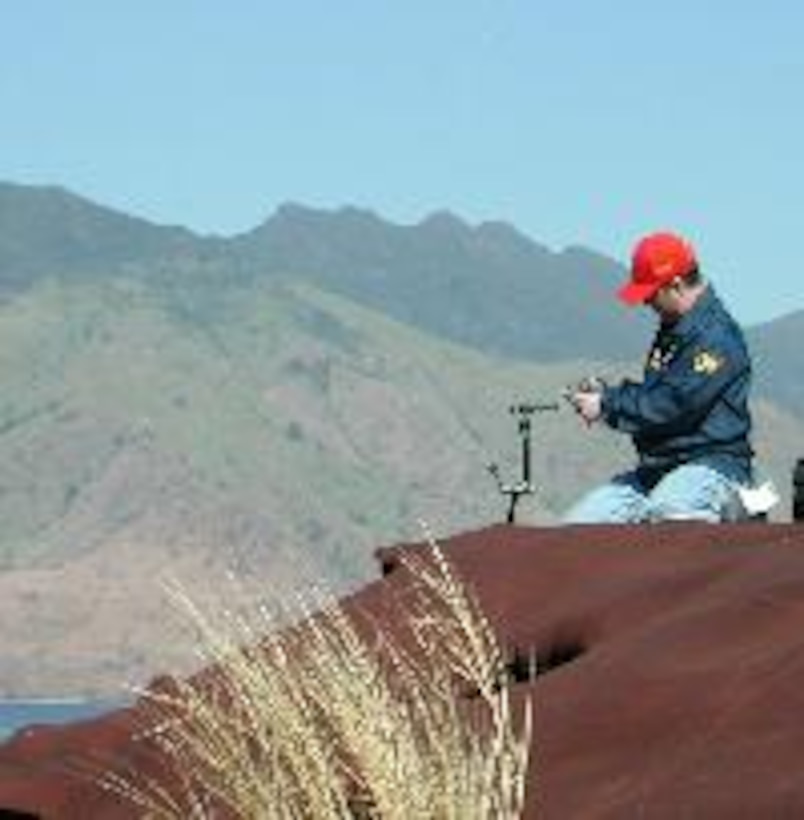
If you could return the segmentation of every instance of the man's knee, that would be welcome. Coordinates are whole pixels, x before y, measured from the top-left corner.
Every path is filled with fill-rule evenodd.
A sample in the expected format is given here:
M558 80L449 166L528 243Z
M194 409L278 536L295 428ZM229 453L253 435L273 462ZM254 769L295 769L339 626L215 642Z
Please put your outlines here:
M653 522L670 521L698 521L710 523L717 523L723 520L724 515L721 507L705 506L698 506L693 503L686 503L682 500L676 499L671 502L662 501L649 504L648 519Z
M737 491L737 483L711 468L701 465L688 465L676 469L663 478L650 494L648 499L650 519L655 521L674 520L702 521L716 523L725 519L729 508Z
M563 517L563 523L570 524L617 523L635 523L646 519L646 498L633 487L619 482L613 482L591 491L572 507Z

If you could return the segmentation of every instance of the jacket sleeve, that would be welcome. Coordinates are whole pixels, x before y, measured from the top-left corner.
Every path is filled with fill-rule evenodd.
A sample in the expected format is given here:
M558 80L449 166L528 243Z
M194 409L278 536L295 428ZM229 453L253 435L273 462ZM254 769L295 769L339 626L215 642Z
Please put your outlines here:
M663 369L647 372L642 382L625 381L618 385L605 388L602 399L602 415L608 425L622 432L633 434L680 434L695 428L730 384L749 369L748 358L742 346L723 338L694 344Z

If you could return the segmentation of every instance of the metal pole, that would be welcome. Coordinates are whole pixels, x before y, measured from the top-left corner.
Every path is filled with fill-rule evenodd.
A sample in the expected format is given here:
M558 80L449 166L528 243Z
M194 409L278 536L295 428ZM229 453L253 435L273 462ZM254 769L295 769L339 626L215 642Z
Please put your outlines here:
M517 503L522 495L534 493L536 488L531 481L531 416L536 412L557 411L559 407L558 403L550 403L520 404L509 406L509 412L518 417L518 433L521 439L521 480L512 484L506 484L502 481L498 466L494 464L487 465L489 472L495 477L500 493L508 497L508 506L506 518L507 523L511 524L515 523Z

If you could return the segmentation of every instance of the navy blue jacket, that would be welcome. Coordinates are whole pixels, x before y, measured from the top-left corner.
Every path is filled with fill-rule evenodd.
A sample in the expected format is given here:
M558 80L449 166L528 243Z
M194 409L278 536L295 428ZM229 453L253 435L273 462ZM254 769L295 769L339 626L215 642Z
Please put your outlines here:
M673 324L660 326L646 361L643 382L626 380L619 385L604 388L602 403L603 419L613 428L631 435L639 456L638 477L650 488L669 470L686 463L702 463L712 466L741 481L750 479L752 451L749 441L751 419L748 404L751 364L742 331L715 294L711 286L707 287L693 308Z

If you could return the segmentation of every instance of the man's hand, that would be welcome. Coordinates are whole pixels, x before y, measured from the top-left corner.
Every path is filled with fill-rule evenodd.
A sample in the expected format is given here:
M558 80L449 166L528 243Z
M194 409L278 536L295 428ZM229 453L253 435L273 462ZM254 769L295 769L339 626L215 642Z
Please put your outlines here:
M591 391L577 390L567 394L568 401L570 402L578 414L583 418L586 423L590 425L600 420L602 412L602 395L600 391L596 390Z

